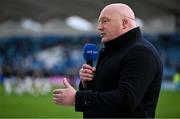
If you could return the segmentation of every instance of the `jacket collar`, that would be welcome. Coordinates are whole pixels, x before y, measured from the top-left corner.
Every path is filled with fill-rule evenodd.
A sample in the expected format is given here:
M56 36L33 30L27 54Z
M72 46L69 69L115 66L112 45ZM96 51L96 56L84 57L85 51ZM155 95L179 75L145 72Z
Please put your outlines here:
M105 43L104 46L105 44L105 52L113 51L119 49L123 49L127 47L134 42L136 42L136 40L138 40L141 36L141 32L139 27L137 27L133 29L114 39Z

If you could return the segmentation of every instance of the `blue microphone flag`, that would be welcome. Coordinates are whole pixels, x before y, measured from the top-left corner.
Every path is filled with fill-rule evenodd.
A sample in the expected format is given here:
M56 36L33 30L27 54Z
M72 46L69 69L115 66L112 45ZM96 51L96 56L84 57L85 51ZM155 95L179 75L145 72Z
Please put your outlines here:
M92 62L96 60L98 56L98 49L96 45L97 44L87 43L86 43L83 48L83 56L86 61L89 62L89 61Z

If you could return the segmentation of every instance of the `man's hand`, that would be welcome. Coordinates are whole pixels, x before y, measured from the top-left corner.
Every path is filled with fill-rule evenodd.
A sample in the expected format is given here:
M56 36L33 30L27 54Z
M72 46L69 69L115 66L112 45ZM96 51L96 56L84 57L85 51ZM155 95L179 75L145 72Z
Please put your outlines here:
M83 65L79 72L81 82L82 81L91 81L93 79L95 70L96 70L95 67L93 67L87 64L83 64Z
M54 103L58 105L73 106L75 103L75 99L76 91L69 83L65 77L63 80L63 83L65 87L64 89L57 89L53 90L53 99Z
M95 67L93 67L87 64L83 64L83 65L79 72L81 82L84 88L87 88L85 81L91 81L93 79L95 70L96 70Z

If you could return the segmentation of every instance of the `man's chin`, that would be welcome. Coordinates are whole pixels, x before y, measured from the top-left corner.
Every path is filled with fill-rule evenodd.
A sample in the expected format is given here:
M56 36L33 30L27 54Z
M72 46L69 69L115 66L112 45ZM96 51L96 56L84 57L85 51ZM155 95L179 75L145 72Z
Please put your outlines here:
M111 41L111 39L103 38L101 40L102 43L105 43Z
M106 43L108 40L106 38L102 38L101 41L102 43Z

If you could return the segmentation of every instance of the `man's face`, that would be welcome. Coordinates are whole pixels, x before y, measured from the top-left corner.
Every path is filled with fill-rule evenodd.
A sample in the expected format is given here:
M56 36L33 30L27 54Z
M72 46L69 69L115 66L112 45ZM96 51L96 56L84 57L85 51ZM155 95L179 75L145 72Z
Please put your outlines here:
M101 42L102 41L104 43L108 41L112 40L116 38L122 34L122 21L120 17L120 15L119 15L115 12L113 12L109 10L103 10L100 15L99 18L99 20L98 29L102 38Z

